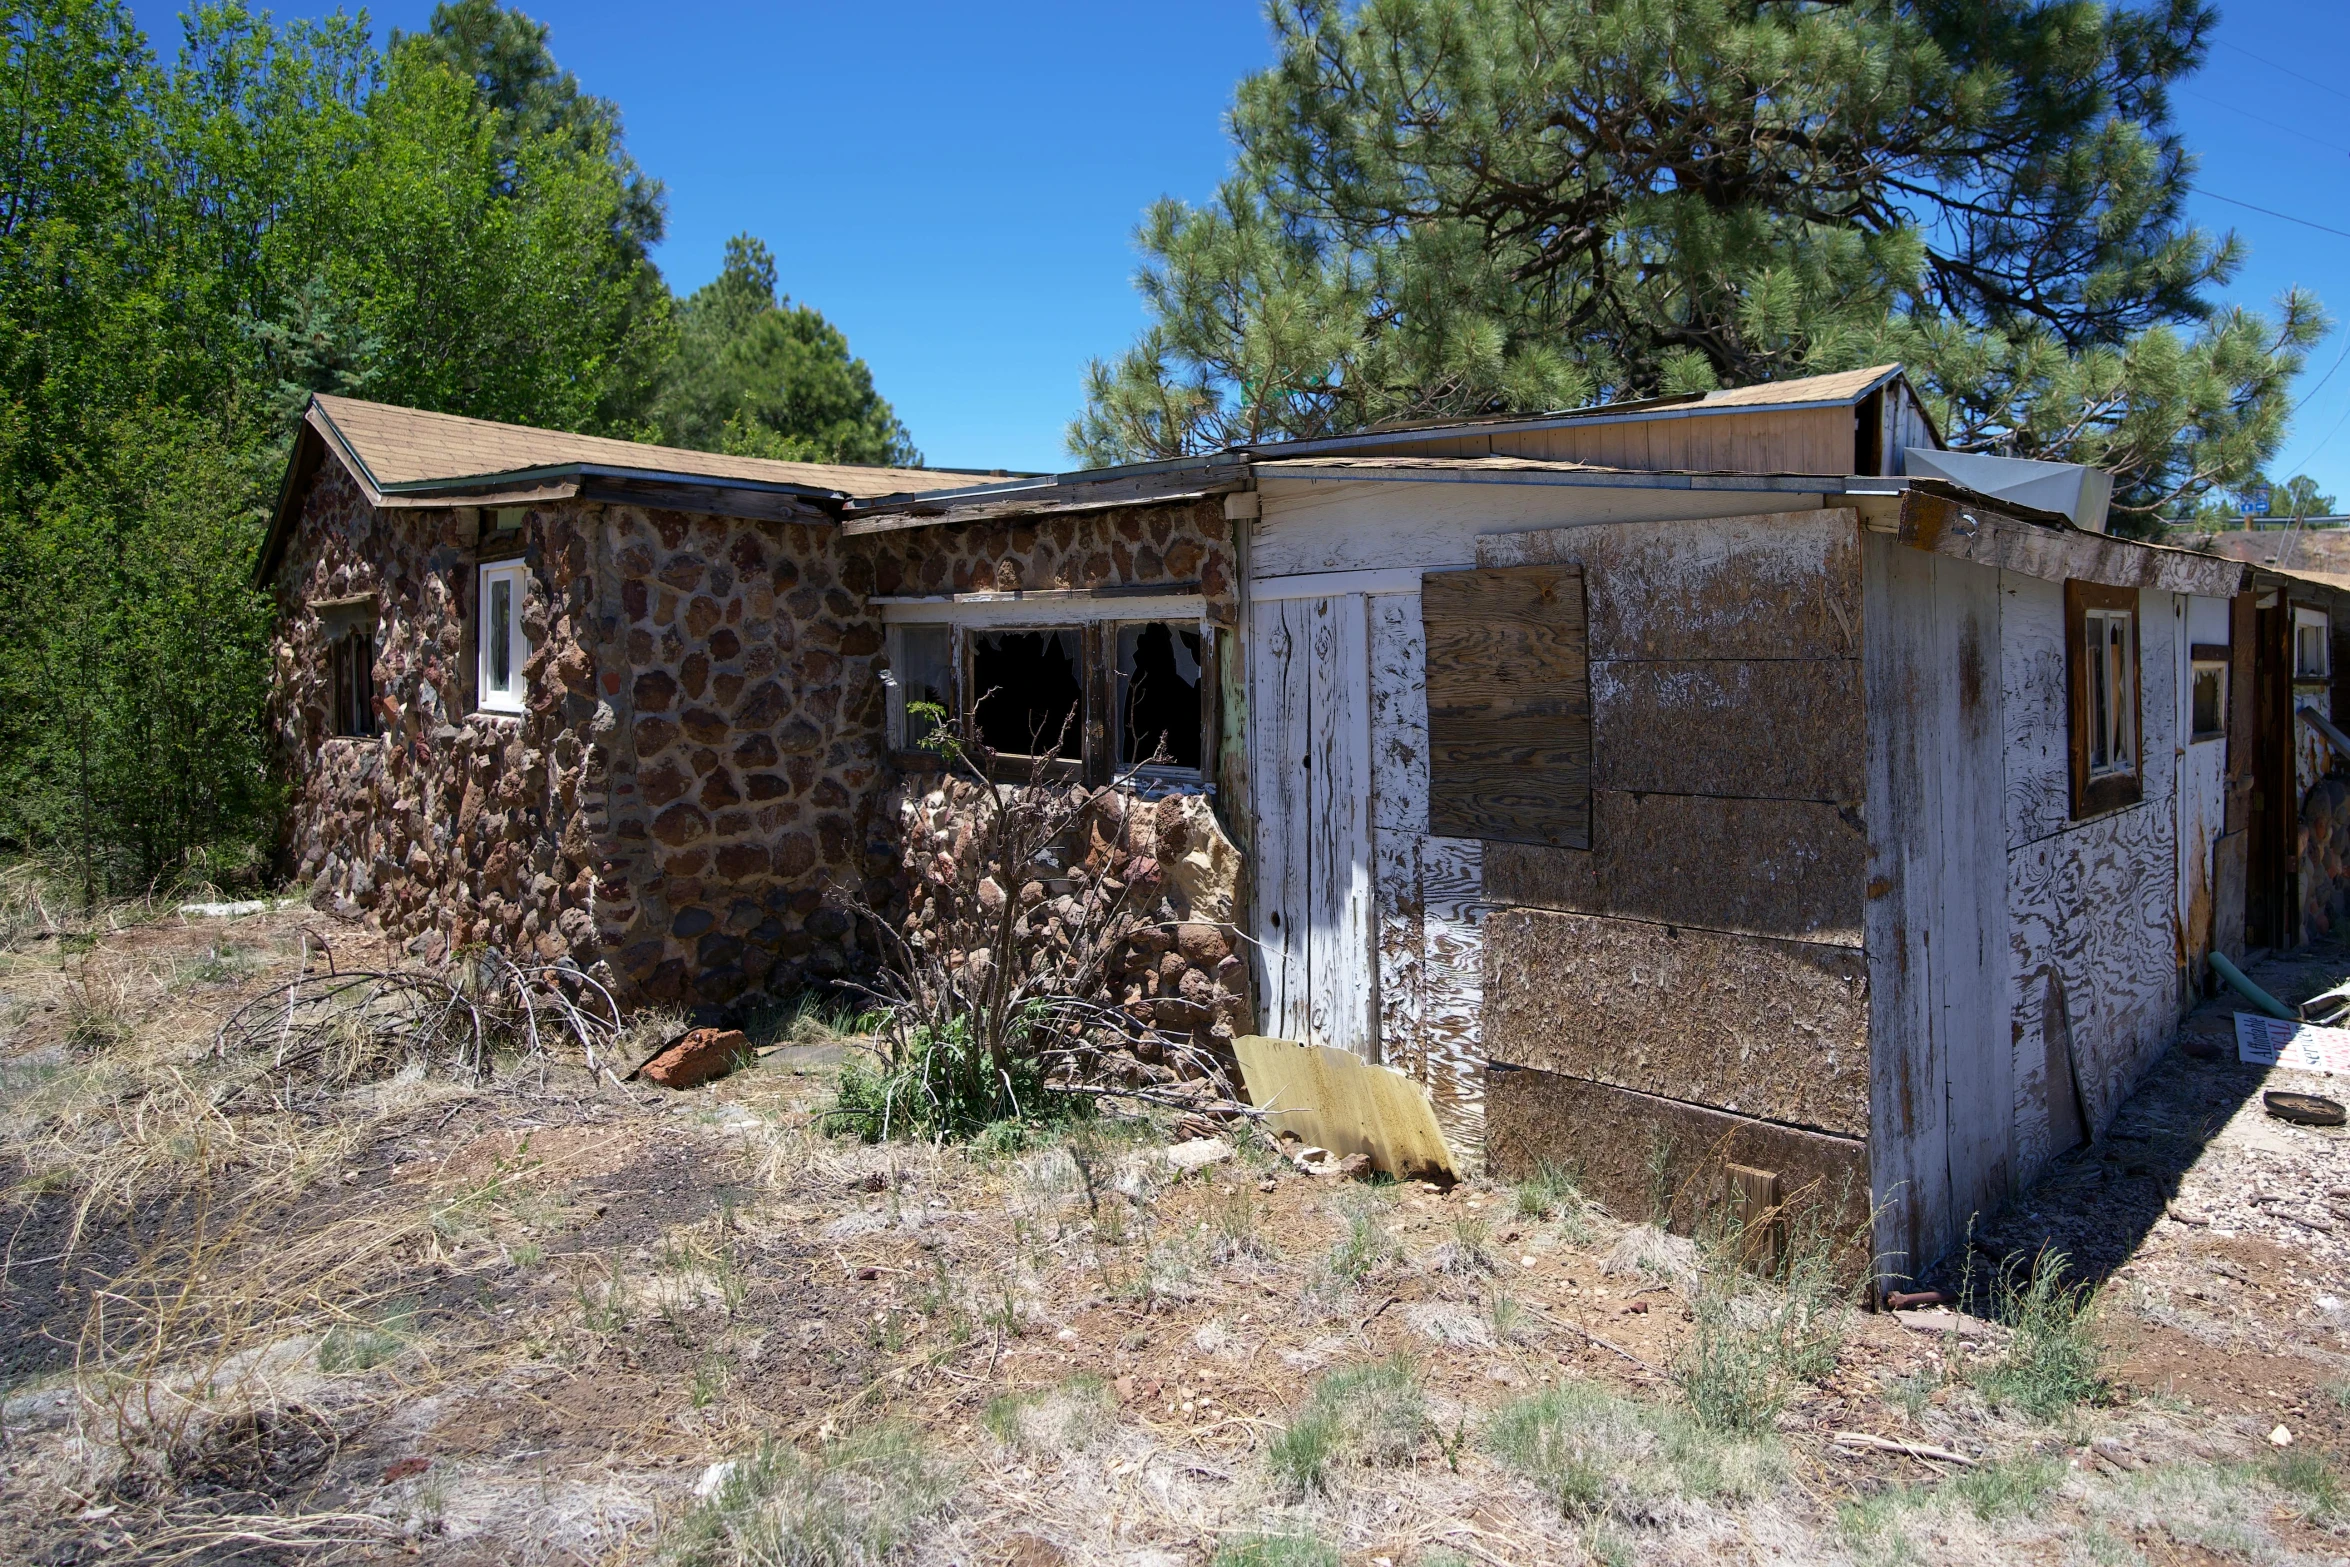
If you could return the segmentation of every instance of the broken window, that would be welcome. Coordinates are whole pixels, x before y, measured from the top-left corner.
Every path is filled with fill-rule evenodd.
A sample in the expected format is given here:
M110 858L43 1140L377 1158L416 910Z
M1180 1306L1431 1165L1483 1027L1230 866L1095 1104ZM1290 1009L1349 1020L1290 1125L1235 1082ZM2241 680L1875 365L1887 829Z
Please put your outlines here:
M1000 753L1023 756L1057 755L1074 759L1082 754L1084 694L1078 627L1022 630L973 630L968 633L970 712L982 744Z
M2228 676L2228 663L2223 659L2206 659L2199 648L2191 669L2191 740L2200 742L2224 737Z
M524 711L526 694L523 670L529 656L528 639L522 625L527 567L519 560L480 566L479 573L477 668L477 707L488 712L517 713Z
M372 633L355 627L334 638L329 647L330 694L334 734L348 737L368 737L377 734L372 678L374 657Z
M2330 675L2330 638L2327 614L2324 610L2297 605L2294 609L2294 677L2296 681L2325 681Z
M2138 597L2134 590L2075 581L2066 584L2068 647L2070 757L2074 815L2087 815L2135 803L2142 798L2139 737Z
M1116 696L1120 766L1142 765L1199 771L1202 757L1202 639L1199 631L1165 623L1127 624L1116 628Z
M904 747L926 746L941 719L951 723L954 715L952 632L947 625L905 625L893 629L888 676L892 744ZM937 707L939 713L916 712L917 708Z

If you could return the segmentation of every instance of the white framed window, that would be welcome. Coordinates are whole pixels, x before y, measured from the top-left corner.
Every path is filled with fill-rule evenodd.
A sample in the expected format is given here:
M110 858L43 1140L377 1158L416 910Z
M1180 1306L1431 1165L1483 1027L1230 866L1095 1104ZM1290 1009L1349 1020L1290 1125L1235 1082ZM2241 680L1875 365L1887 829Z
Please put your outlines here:
M477 709L488 712L519 713L525 710L527 692L523 671L531 650L522 623L529 568L521 561L509 561L479 566L477 609Z
M2227 662L2198 656L2191 662L2191 744L2225 738L2229 666Z
M2330 631L2327 613L2324 609L2295 605L2293 609L2294 643L2294 678L2298 681L2321 681L2330 678Z
M2132 668L2134 649L2134 614L2131 610L2092 609L2085 612L2090 710L2088 716L2088 773L2091 778L2136 771L2136 685Z
M909 707L932 704L944 711L944 721L951 725L957 718L953 673L952 628L945 624L900 624L889 627L889 718L892 744L900 748L919 748L931 736L931 715L910 714Z

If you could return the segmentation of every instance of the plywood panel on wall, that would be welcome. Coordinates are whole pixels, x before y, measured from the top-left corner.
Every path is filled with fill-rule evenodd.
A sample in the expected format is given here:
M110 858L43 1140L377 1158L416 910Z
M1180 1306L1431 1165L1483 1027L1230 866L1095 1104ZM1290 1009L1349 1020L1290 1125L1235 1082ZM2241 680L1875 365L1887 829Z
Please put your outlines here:
M1524 1179L1544 1161L1571 1163L1586 1191L1626 1220L1686 1219L1700 1203L1716 1194L1723 1164L1734 1163L1775 1172L1783 1200L1821 1202L1842 1231L1862 1227L1869 1214L1868 1146L1864 1141L1776 1125L1706 1107L1538 1069L1495 1065L1488 1082L1487 1148L1490 1167L1502 1179ZM1866 1259L1855 1257L1852 1273L1866 1266Z
M1429 832L1441 836L1589 847L1590 836L1591 702L1584 634L1583 573L1576 566L1540 565L1430 574L1421 586L1427 720Z
M1438 1122L1457 1155L1474 1166L1482 1160L1483 1049L1481 1043L1482 958L1475 906L1481 896L1477 842L1429 837L1425 663L1419 594L1380 594L1369 597L1373 852L1379 1048L1384 1061L1410 1073L1429 1092Z
M2172 594L2151 590L2140 593L2143 798L2138 804L2077 821L2054 803L2065 778L2060 741L2036 740L2011 759L2007 804L2008 1007L2011 1014L2011 1111L2016 1182L2034 1179L2050 1159L2101 1129L2173 1035L2182 995L2181 877L2177 857L2201 848L2180 841L2179 775L2182 701L2179 614ZM2011 737L2061 736L2067 723L2066 690L2049 672L2062 669L2062 597L2055 585L2010 575L2004 582L2006 730ZM2191 747L2191 765L2203 769L2209 747ZM2056 766L2045 763L2040 747L2059 744Z
M1868 1108L1866 959L1851 947L1730 935L1645 922L1526 909L1493 912L1484 925L1488 959L1486 1042L1490 1058L1855 1137L1866 1136Z
M1477 540L1477 561L1484 567L1574 563L1585 567L1589 650L1593 659L1814 659L1859 657L1861 578L1857 514L1847 507L1491 534Z
M1607 741L1593 750L1594 783L1600 788L1634 792L1855 802L1863 798L1863 727L1854 720L1863 700L1857 659L1773 659L1598 660L1592 664L1593 729Z
M1716 930L1860 945L1867 842L1857 810L1828 802L1724 799L1600 790L1594 794L1594 848L1588 853L1517 844L1490 844L1484 858L1485 896L1489 901L1631 917Z
M1855 446L1855 409L1845 406L1740 414L1724 413L1565 425L1554 429L1494 435L1491 445L1496 454L1659 471L1844 475L1851 469Z

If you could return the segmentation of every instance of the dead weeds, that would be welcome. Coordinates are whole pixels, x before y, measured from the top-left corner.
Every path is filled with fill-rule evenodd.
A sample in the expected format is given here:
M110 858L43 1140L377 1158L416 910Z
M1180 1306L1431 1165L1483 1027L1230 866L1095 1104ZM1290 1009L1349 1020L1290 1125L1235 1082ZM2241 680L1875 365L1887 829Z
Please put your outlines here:
M223 1019L288 980L310 942L295 912L244 921L133 925L67 955L47 936L3 950L9 1245L0 1304L23 1342L5 1398L0 1555L35 1562L430 1558L453 1562L1581 1563L1595 1561L2316 1562L2344 1553L2342 1361L2305 1333L2292 1368L2276 1354L2284 1268L2211 1251L2219 1303L2111 1285L2086 1315L2060 1274L2015 1273L2014 1331L1931 1335L1845 1311L1794 1271L1727 1266L1738 1249L1618 1224L1551 1170L1523 1188L1332 1185L1247 1145L1188 1173L1164 1158L1165 1127L1090 1123L970 1147L825 1137L817 1126L846 1017L778 1017L762 1065L681 1096L506 1061L483 1079L440 1056L316 1074L294 1092L222 1093L236 1067L209 1049ZM70 991L130 995L127 1029L100 1041ZM341 969L390 966L357 932L326 926ZM2159 1314L2193 1308L2200 1331L2237 1323L2235 1347L2191 1339ZM1850 1430L1966 1462L1836 1444Z

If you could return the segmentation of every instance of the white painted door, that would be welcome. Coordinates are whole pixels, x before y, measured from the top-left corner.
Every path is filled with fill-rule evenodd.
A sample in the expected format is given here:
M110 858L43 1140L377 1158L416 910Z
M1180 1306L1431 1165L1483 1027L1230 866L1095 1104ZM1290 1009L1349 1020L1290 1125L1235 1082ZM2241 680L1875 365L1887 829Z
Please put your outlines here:
M1263 963L1263 1027L1277 1036L1330 1046L1379 1059L1374 975L1370 813L1370 683L1367 599L1360 593L1293 598L1259 597L1251 608L1250 650L1252 777L1256 782L1254 923Z

